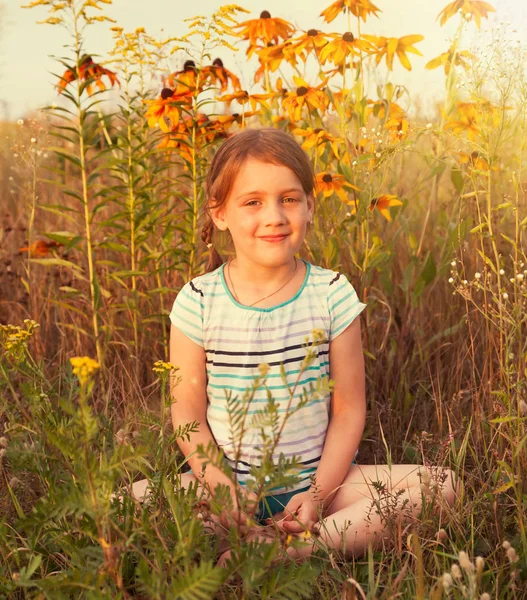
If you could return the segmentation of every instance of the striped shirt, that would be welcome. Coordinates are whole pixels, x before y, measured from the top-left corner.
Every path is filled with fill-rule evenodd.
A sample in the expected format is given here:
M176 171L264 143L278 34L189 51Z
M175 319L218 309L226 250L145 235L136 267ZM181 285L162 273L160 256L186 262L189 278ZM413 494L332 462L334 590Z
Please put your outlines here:
M306 262L305 281L294 297L273 307L261 308L244 306L235 300L227 286L224 274L225 263L212 272L196 277L183 286L175 300L170 315L171 323L205 350L207 377L207 421L217 444L222 448L240 484L245 486L250 478L251 466L260 466L263 430L253 425L248 427L268 401L268 390L274 396L281 425L286 413L290 414L273 454L273 463L277 463L280 456L300 458L299 483L287 489L294 491L309 485L310 476L315 473L321 457L328 425L331 393L326 389L319 394L309 394L310 388L329 376L329 343L345 330L367 305L360 302L354 289L345 275ZM232 433L227 406L229 401L232 407L244 408L248 414L243 439ZM323 331L318 343L314 346L315 358L300 374L302 363L306 355L306 335L312 343L314 329ZM270 366L267 375L253 394L252 400L244 399L244 393L253 387L262 362ZM295 410L306 390L310 396L306 404ZM284 369L288 386L284 385L281 373L281 363ZM273 488L272 494L284 493L285 487ZM297 383L289 408L290 397L295 383ZM273 431L265 429L269 436Z

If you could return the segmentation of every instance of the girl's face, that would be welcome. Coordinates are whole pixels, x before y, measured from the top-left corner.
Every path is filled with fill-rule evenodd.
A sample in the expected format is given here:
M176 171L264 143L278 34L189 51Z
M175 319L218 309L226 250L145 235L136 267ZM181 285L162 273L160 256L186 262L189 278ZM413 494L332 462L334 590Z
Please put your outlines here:
M312 195L306 195L298 178L292 170L285 166L249 158L242 164L226 202L222 208L211 208L211 215L216 226L221 230L229 230L234 242L237 257L243 256L246 261L253 262L263 266L278 266L287 262L301 248L306 232L307 224L313 216L314 200ZM264 238L268 236L283 236L272 241Z

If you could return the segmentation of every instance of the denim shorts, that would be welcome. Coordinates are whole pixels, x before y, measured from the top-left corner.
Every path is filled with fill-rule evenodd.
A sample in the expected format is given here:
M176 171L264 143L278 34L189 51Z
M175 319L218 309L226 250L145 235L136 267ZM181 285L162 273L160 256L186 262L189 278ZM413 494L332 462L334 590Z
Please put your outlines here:
M259 503L258 509L255 516L256 520L261 524L265 524L265 519L266 519L284 510L285 507L291 499L291 498L297 494L308 490L311 486L309 485L300 489L279 494L273 495L269 495L262 499ZM357 451L351 464L357 464L355 459L358 453ZM186 473L193 474L191 469Z

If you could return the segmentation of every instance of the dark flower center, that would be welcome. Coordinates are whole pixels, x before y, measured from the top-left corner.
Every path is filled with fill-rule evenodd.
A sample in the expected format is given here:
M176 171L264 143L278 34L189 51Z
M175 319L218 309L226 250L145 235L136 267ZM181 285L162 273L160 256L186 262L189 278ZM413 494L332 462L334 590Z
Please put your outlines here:
M219 58L216 58L213 62L213 66L216 66L222 68L224 67L223 61Z
M304 86L299 86L296 91L298 96L303 96L307 94L308 90L308 88Z
M185 71L194 70L196 67L195 62L192 60L186 60L183 66L183 70Z
M318 134L324 130L320 128L316 128L315 130L314 128L314 133L317 134Z
M238 114L240 113L233 113L232 116L234 119L238 119L240 115Z
M319 32L318 31L317 29L309 29L307 33L308 36L312 37L317 36Z
M379 198L377 197L375 198L373 198L370 203L370 205L373 209L376 206L379 200Z
M169 88L164 88L161 92L161 96L163 100L167 99L171 97L172 97L174 92Z
M260 19L266 19L271 18L271 17L270 13L266 10L263 10L260 15Z
M327 173L323 176L322 180L326 183L331 183L333 179L331 174Z
M354 37L352 33L350 32L346 32L343 36L343 41L348 42L352 42L354 41Z

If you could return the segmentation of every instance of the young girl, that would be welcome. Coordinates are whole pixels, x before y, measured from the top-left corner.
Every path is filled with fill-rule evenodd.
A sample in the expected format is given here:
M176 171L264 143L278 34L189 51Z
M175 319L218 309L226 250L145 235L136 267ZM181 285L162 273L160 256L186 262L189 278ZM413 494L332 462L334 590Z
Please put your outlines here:
M289 386L297 385L291 409L302 399L302 389L319 378L330 378L335 384L332 392L301 407L286 423L273 458L301 456L301 481L291 489L276 489L266 500L280 528L295 535L317 525L320 539L331 548L344 548L347 555L361 555L370 541L376 546L383 538L384 517L379 492L380 486L395 499L399 513L417 516L421 507L423 479L430 482L430 473L418 465L358 465L354 461L364 428L366 411L364 366L359 315L365 307L345 275L312 264L297 257L314 214L314 176L310 160L293 138L277 129L244 130L225 141L212 160L207 182L208 196L202 238L211 251L206 273L189 281L176 297L171 313L170 361L179 367L180 383L173 388L172 418L175 427L196 420L201 427L188 441L178 442L193 471L182 476L183 485L188 486L198 473L201 485L213 491L219 482L230 486L234 498L236 490L221 470L209 464L202 472L202 463L195 451L199 443L206 447L211 441L221 447L236 476L238 489L245 490L251 466L259 463L260 432L249 430L243 440L240 460L235 462L226 409L226 390L241 397L259 374L259 365L266 363L269 369L265 381L278 404L282 418L290 398L279 371L283 363ZM316 357L297 383L300 367L306 354L305 339L314 329L323 331L323 341L316 346ZM214 247L213 230L229 231L236 256L225 264ZM451 504L455 496L450 471L436 468L437 491ZM268 401L264 385L257 388L248 413L253 414ZM268 516L260 505L258 517ZM324 518L318 524L320 510Z

